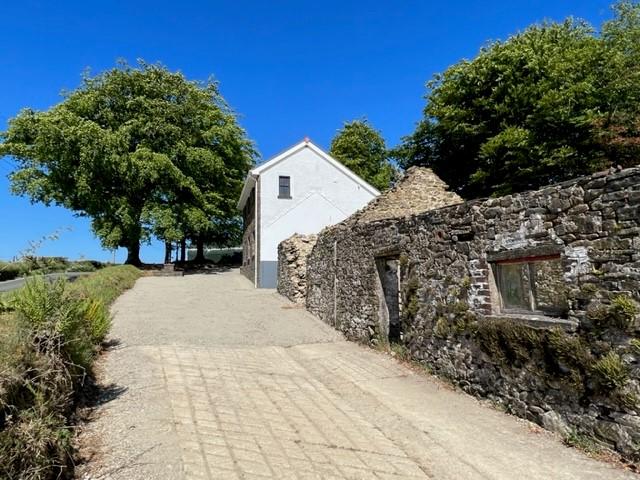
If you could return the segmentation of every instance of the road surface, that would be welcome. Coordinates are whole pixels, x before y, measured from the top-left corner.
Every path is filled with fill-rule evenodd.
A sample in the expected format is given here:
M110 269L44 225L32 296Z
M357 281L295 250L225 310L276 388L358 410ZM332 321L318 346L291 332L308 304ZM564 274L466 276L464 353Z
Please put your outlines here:
M115 321L112 336L115 346L102 358L99 377L105 391L93 421L86 425L79 439L88 462L78 467L79 478L90 479L430 479L555 479L632 479L636 476L583 456L581 452L563 446L557 439L529 423L494 410L428 376L414 372L387 355L343 340L336 332L300 308L294 307L271 290L257 290L235 270L220 274L143 278L114 304Z

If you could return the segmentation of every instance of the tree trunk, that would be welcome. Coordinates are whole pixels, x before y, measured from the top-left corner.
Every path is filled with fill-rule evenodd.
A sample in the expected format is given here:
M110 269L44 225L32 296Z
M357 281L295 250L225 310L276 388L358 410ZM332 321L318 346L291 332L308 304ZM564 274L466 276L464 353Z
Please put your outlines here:
M205 263L204 250L204 241L201 235L196 238L197 253L193 263Z
M183 264L186 260L186 240L187 239L183 238L182 239L180 242L180 260Z
M128 252L127 258L125 264L137 266L141 266L142 264L139 254L140 254L140 245L139 241L135 241L126 247Z
M172 243L166 240L165 245L165 252L164 263L166 264L171 263Z
M142 206L132 205L128 211L130 217L136 221L135 225L127 225L126 232L123 239L128 252L127 258L124 264L128 264L136 266L141 266L142 262L140 258L140 240L142 236L142 230L140 220L142 210Z

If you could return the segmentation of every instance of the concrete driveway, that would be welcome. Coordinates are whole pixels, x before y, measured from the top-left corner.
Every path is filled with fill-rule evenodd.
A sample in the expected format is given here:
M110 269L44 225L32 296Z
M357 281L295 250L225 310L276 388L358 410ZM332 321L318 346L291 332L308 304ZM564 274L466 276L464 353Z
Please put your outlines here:
M257 290L235 270L220 274L142 279L116 302L112 340L120 342L105 355L98 370L104 391L93 421L85 425L79 439L88 462L79 467L79 478L92 479L465 479L617 479L638 477L590 459L530 424L487 407L429 377L412 371L388 356L343 340L337 333L301 309L294 307L271 290Z

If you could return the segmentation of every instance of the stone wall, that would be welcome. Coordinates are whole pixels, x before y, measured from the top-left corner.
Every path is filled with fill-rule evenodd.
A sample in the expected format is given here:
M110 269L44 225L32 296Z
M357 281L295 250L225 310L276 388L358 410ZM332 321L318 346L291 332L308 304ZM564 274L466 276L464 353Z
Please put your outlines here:
M288 239L280 243L278 247L278 283L277 288L279 293L295 303L305 303L306 295L306 288L307 284L306 280L307 258L311 251L317 239L317 235L302 235L296 234Z
M242 249L242 263L239 271L246 277L253 282L255 281L256 265L256 230L255 205L255 188L251 193L247 201L243 210L243 226Z
M640 346L637 302L640 298L640 167L614 172L605 172L534 191L497 198L473 201L406 216L371 217L368 221L349 219L322 232L307 262L307 309L343 332L351 339L373 343L387 341L389 316L380 269L380 259L397 259L399 283L400 341L411 356L472 394L499 402L512 412L566 435L588 435L635 460L640 459ZM532 300L532 312L507 308L511 294L515 302ZM541 311L546 302L558 308ZM519 271L527 272L515 283Z

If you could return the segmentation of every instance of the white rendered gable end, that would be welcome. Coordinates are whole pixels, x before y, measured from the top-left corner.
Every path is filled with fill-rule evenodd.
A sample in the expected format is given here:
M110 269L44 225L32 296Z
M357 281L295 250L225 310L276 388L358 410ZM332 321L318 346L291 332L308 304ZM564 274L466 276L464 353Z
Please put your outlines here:
M308 148L321 158L359 185L366 191L375 197L381 193L378 190L353 172L313 143L309 139L305 138L304 140L272 158L261 165L251 170L247 176L238 204L238 209L242 210L251 192L255 186L259 178L260 174L266 171L305 148Z

